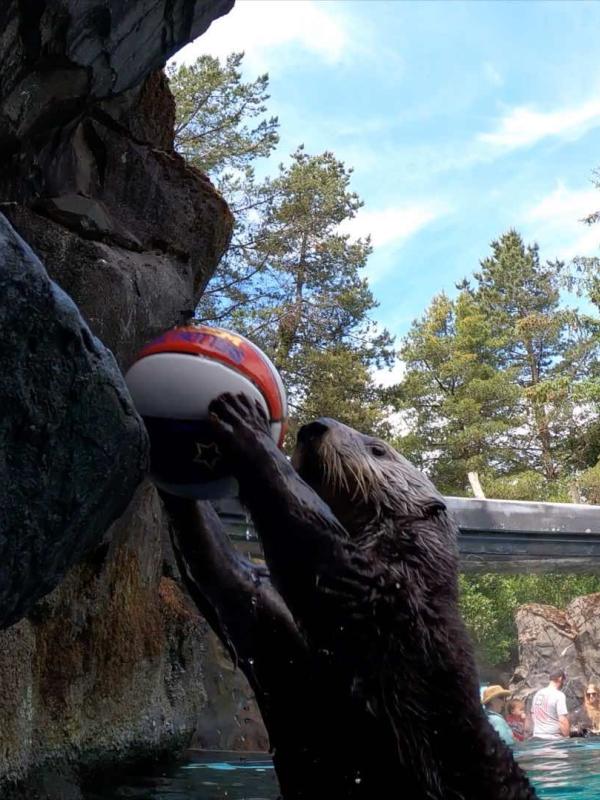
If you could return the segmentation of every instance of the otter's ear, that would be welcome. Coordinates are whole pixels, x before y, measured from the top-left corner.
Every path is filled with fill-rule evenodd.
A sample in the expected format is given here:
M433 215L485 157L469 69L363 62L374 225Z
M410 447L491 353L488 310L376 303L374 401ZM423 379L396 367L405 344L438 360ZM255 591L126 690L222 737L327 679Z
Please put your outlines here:
M433 497L425 500L421 506L423 510L424 516L432 516L446 510L446 505L442 499Z

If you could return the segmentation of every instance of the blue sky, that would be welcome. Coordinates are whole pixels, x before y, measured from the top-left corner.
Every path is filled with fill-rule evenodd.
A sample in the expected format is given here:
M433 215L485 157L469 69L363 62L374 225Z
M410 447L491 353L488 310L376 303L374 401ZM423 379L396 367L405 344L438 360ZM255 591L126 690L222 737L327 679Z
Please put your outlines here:
M190 60L205 52L223 57L233 50L245 50L245 76L250 79L267 70L270 76L270 112L280 117L281 147L271 159L273 170L301 141L312 154L329 149L354 168L353 186L366 205L347 228L354 235L372 234L375 249L366 271L379 304L377 319L400 337L413 319L421 315L436 292L454 290L454 283L477 268L479 260L487 255L490 241L515 226L527 241L538 241L543 259L594 254L600 243L600 229L588 228L579 221L584 215L600 208L600 192L591 185L592 170L600 164L600 2L563 2L414 2L398 0L238 0L233 10L177 56L177 61Z

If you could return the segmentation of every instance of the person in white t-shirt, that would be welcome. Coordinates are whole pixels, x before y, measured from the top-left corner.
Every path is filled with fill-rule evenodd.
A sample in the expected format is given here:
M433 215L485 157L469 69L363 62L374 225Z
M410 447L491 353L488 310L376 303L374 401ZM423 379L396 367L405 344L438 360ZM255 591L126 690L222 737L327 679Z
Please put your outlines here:
M566 680L566 673L561 669L556 669L549 676L550 681L547 687L539 690L534 696L531 709L533 724L533 737L546 740L558 740L569 736L569 724L565 694L561 690Z

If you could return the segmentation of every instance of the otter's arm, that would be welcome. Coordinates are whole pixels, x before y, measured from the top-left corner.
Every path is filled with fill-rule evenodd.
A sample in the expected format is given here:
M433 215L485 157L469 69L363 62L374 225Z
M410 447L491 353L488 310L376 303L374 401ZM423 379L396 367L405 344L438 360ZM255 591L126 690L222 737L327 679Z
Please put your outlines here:
M245 673L255 689L257 684L270 684L274 663L282 657L298 659L305 646L288 608L272 586L265 568L251 563L242 557L231 544L218 516L209 503L200 503L160 493L171 518L171 535L180 572L192 599Z
M371 573L371 564L359 552L329 507L300 477L273 441L265 418L260 409L244 396L223 395L211 405L212 419L216 437L240 485L242 500L250 511L261 539L273 581L297 620L311 628L310 617L317 616L320 630L327 627L325 616L342 603L351 614L355 603L371 592L376 579ZM331 618L331 625L338 625L339 615ZM331 607L327 600L333 594L336 598Z

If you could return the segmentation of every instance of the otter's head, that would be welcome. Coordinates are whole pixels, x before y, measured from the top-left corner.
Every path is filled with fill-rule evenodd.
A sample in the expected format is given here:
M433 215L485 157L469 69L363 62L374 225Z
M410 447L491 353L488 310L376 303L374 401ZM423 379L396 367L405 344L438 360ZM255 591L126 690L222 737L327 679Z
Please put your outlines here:
M395 528L428 518L445 509L445 503L431 482L394 449L380 439L360 433L349 427L330 418L321 418L300 428L292 462L299 474L326 502L352 538L361 538L374 531L380 531L391 521Z

